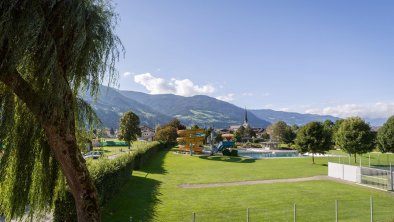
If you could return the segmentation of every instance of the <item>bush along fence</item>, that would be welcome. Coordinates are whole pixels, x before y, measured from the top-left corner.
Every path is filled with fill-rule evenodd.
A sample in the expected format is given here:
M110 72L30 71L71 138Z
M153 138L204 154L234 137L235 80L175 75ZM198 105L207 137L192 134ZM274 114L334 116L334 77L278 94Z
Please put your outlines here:
M136 149L131 153L127 155L123 155L113 160L103 159L87 162L87 164L90 174L94 181L98 192L101 206L108 202L121 188L131 177L133 169L140 169L149 159L151 157L160 150L167 148L165 144L156 142L152 142ZM54 222L61 222L66 221L68 222L77 221L77 218L75 205L71 192L66 191L64 195L55 202L53 217Z

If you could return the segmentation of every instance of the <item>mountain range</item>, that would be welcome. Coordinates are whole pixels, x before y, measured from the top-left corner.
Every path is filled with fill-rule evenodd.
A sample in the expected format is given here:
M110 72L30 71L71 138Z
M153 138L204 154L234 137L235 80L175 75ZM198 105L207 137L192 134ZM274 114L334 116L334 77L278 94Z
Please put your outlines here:
M96 98L91 97L88 92L81 97L92 105L105 127L110 127L117 128L120 116L127 111L132 111L140 117L141 124L154 127L158 124L164 124L175 117L181 120L182 124L189 125L196 124L202 127L228 128L231 125L239 125L243 123L246 110L230 103L213 98L208 96L198 95L190 97L186 97L170 94L153 95L140 92L120 90L104 86L100 86L100 95ZM252 127L266 127L272 123L281 120L291 125L295 124L302 125L312 121L323 121L327 119L334 121L340 118L330 116L326 116L310 114L303 114L292 112L275 111L268 109L261 109L257 110L248 110L248 121Z

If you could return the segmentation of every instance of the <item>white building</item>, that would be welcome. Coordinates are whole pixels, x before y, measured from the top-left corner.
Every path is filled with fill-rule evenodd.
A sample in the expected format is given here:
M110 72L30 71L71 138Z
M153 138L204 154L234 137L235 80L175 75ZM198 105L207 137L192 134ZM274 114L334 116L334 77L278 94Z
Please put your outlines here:
M154 129L153 129L145 125L140 127L141 131L141 138L140 136L139 140L149 141L153 141L155 134L155 133Z

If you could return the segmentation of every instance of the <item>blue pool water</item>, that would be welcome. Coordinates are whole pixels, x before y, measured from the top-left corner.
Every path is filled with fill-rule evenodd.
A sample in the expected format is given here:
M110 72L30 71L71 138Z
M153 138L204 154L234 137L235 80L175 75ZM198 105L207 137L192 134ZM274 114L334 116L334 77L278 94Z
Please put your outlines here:
M286 157L298 157L299 155L300 154L296 151L281 151L283 150L277 151L273 150L261 152L256 151L244 150L239 150L238 153L239 156L249 157L255 159L271 158Z

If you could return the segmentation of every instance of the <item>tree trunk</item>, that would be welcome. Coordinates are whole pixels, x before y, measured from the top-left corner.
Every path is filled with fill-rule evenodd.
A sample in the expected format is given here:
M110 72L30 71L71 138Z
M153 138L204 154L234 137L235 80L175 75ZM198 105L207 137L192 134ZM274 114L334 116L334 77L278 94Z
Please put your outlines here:
M355 152L354 155L354 163L357 163L356 154Z
M78 220L79 222L92 221L100 221L100 211L97 191L90 176L83 157L78 147L75 134L74 96L70 90L66 89L63 95L63 106L61 110L57 110L57 107L53 107L51 119L46 120L42 120L42 126L46 133L50 147L54 154L55 158L61 167L62 171L66 178L75 202Z
M312 153L312 160L313 164L315 164L314 157L314 153Z
M100 221L100 216L97 191L91 179L83 158L76 143L75 134L70 133L68 129L66 130L60 126L56 126L49 124L45 124L44 127L50 146L55 158L58 162L67 180L67 184L68 184L75 201L78 221L82 222L87 221Z

